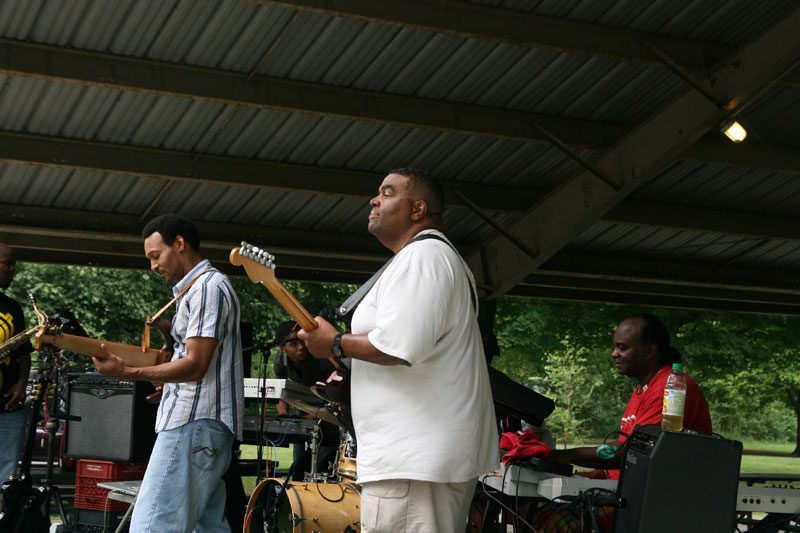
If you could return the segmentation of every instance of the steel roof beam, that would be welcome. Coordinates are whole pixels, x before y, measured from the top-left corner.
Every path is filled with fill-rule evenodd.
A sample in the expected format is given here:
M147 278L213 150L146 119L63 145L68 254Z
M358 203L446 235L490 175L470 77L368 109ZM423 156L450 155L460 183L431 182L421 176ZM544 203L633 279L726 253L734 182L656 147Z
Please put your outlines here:
M25 249L46 249L52 252L81 251L99 256L118 255L139 259L143 255L141 232L144 222L131 215L53 208L0 204L0 241ZM572 287L582 287L580 279L599 280L603 282L652 283L662 280L666 283L733 291L749 290L748 285L753 283L757 290L792 291L800 296L800 274L792 272L770 272L709 264L690 265L654 259L641 259L566 253L561 252L549 260L534 274L525 278L520 284L531 284L536 277L562 278L566 276L577 280ZM203 241L202 250L226 262L228 251L241 240L246 240L276 254L280 265L291 268L320 268L331 260L355 272L370 274L389 258L389 253L371 236L276 228L236 224L196 221ZM458 249L469 249L470 243L456 242Z
M98 254L87 252L73 251L54 253L52 251L33 248L15 248L18 260L22 262L87 266L106 268L148 269L148 264L143 255L139 257L120 255ZM282 280L356 284L361 284L369 278L370 274L345 271L330 271L318 268L279 267L278 274ZM215 267L231 276L245 276L242 268L231 265L224 257L213 257L212 261ZM265 298L271 298L265 290Z
M383 93L294 80L255 76L248 79L248 74L151 60L0 39L0 73L71 82L122 90L134 90L158 95L199 99L227 104L320 115L417 128L512 139L528 142L548 142L532 124L540 124L572 145L597 148L610 144L627 130L624 126L550 116L511 110Z
M520 291L529 286L691 296L720 300L731 300L761 302L778 301L800 305L800 283L794 273L768 272L704 265L668 264L651 265L647 273L633 273L643 261L566 255L549 262L546 269L526 277L519 285ZM140 235L64 229L0 225L1 241L19 250L40 250L54 255L91 254L95 262L104 263L103 256L128 257L125 264L136 268L147 266ZM280 268L306 269L312 270L322 268L336 272L348 272L367 276L379 268L386 257L342 253L338 255L330 254L323 256L273 247L269 242L268 250L277 254L277 263ZM238 243L203 239L202 254L217 263L227 263L229 251ZM607 274L612 263L614 275Z
M709 287L700 283L682 284L674 281L615 279L596 277L583 277L566 274L536 273L529 276L520 284L514 290L524 291L533 287L539 288L600 291L627 294L633 294L690 298L699 298L716 301L732 301L758 303L776 303L797 306L800 311L800 291L766 291L759 287L735 288L725 288Z
M726 300L716 300L704 298L694 298L687 296L677 296L625 293L601 290L597 291L576 289L519 286L509 293L513 295L550 300L572 301L592 303L609 303L638 306L648 308L664 308L687 309L710 311L724 311L742 313L785 315L800 315L800 306L778 303L746 302Z
M696 91L690 90L639 125L596 161L596 166L607 175L616 178L616 187L612 187L589 171L584 171L555 189L508 229L513 236L536 254L532 257L501 237L495 238L468 259L482 289L491 297L497 297L509 290L603 216L649 178L653 172L685 149L710 129L715 127L741 103L797 61L800 51L800 6L788 16L755 41L746 47L731 61L717 71L712 82L707 82L707 90L729 105L725 111Z
M547 272L531 275L509 293L515 295L560 300L571 300L696 309L722 309L731 311L786 314L800 314L800 290L739 285L721 288L719 278L712 284L679 282L674 280L609 278L601 275ZM0 227L2 240L15 247L19 261L103 267L145 269L149 266L141 251L141 238L134 236L91 234L54 229L50 233L27 229L9 232L7 227ZM289 253L279 256L278 276L284 280L333 282L340 283L363 283L380 263L325 259L323 271L318 257L296 256ZM227 262L229 244L204 242L204 255L221 270L233 276L243 276L245 272ZM760 277L774 281L775 276L762 272ZM583 264L591 263L584 258Z
M670 228L702 232L709 232L755 238L786 240L800 240L800 217L773 215L765 215L728 210L710 209L700 207L625 200L600 217L604 221L662 228Z
M148 266L148 262L144 257L142 239L136 235L125 235L96 232L79 232L52 228L47 229L0 226L0 234L3 242L18 251L31 250L47 251L54 256L75 253L89 254L94 258L90 264L105 264L104 256L112 256L116 258L128 258L124 263L130 267ZM281 271L285 268L308 270L329 270L335 272L343 272L356 273L369 276L385 262L385 258L372 258L366 257L359 259L346 256L318 256L305 253L297 254L287 250L266 248L277 253L276 263ZM202 244L202 255L216 264L227 264L230 251L239 243L223 242L216 242L205 240ZM115 264L120 259L113 259L110 264ZM19 259L23 260L24 255L19 255Z
M366 233L362 235L337 232L298 230L250 225L211 222L195 220L202 239L203 247L221 247L228 250L243 240L267 249L272 252L311 256L322 262L330 257L378 262L380 264L390 257L390 253L370 235ZM147 221L140 221L139 217L117 213L8 204L0 204L0 237L8 234L50 236L56 243L61 233L72 238L99 240L115 240L137 243L133 255L143 254L140 234ZM126 245L125 250L132 250Z
M643 40L655 46L685 68L710 73L712 68L735 51L729 47L693 40L675 38L659 34L565 19L516 10L487 6L463 1L439 0L406 0L402 2L377 2L371 0L257 0L262 3L276 5L294 10L314 12L334 16L428 31L533 48L539 48L604 58L633 63L660 64L658 59L640 45ZM800 86L800 72L793 72L782 83Z
M800 273L794 270L772 270L768 271L709 263L683 263L655 257L628 257L560 252L546 262L535 274L591 278L638 283L650 283L655 281L735 291L742 290L755 290L785 292L800 294Z
M756 141L735 143L720 139L708 137L703 137L683 151L678 157L685 160L692 160L714 164L721 164L736 167L769 170L779 172L800 173L800 149L788 146L767 145Z
M375 195L382 175L368 172L207 155L53 137L0 132L0 161L64 168L231 185L369 199ZM452 190L457 189L470 198L479 198L483 208L498 211L523 211L542 195L535 191L516 189L511 193L508 188L474 183L442 181L449 206L461 206L465 205Z
M495 108L337 87L307 82L259 77L248 80L244 74L86 51L82 51L5 39L0 39L0 73L58 80L129 91L143 91L158 95L208 100L227 104L330 116L366 121L536 143L549 142L534 124L541 126L572 146L600 149L615 143L629 129L623 125L548 116ZM789 172L800 172L800 149L785 147L755 148L748 143L731 147L729 141L718 139L705 139L680 156L690 159L749 167L764 167Z
M188 154L59 139L45 137L0 133L0 160L28 163L74 169L156 176L168 179L193 179L214 183L231 184L231 179L247 168L247 162L234 159L218 160L219 167L202 165L203 177L186 178L194 167ZM800 219L796 217L769 215L629 200L625 200L600 217L609 222L710 232L770 239L800 240ZM358 198L370 198L379 177L363 173L349 173L318 167L252 162L254 169L251 175L262 182L258 187L282 189L290 187L295 191L308 193L321 192L313 186L326 187L325 194L349 196L347 191L356 188L348 184L348 174L357 176L349 182L358 182L364 191ZM368 235L358 236L339 233L265 228L261 226L238 226L236 238L240 240L269 242L322 253L329 249L367 250L371 253L384 254L386 250ZM101 227L109 231L121 227L120 232L137 233L144 225L137 217L78 210L46 208L0 203L0 224L10 224L28 221L35 225L37 220L61 220L65 224L89 230ZM520 211L544 197L544 192L505 187L483 187L479 185L449 183L449 192L467 189L483 208L498 207ZM199 222L208 236L219 232L219 224ZM300 181L298 174L326 178L310 184ZM175 165L160 165L165 160L174 161ZM457 204L457 195L447 194ZM186 170L177 170L178 164L183 164Z

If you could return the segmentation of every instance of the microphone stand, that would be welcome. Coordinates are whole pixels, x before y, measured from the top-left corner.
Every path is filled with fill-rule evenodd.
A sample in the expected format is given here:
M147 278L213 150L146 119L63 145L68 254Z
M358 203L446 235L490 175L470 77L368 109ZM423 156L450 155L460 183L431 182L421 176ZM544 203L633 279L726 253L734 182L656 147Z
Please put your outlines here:
M60 364L54 360L52 380L53 389L45 427L48 434L47 466L44 484L50 495L45 504L45 511L49 516L51 500L55 500L61 516L63 524L67 524L65 511L58 487L53 482L53 474L55 459L55 452L57 441L56 437L59 426L59 421L80 421L81 417L64 413L59 404L59 389L62 377ZM59 356L63 361L63 351L53 355L54 359Z
M261 474L261 465L263 458L263 445L264 425L266 413L266 371L267 363L271 355L271 349L275 347L275 343L271 342L262 346L264 357L263 355L259 373L259 393L260 407L259 422L257 428L257 447L256 470L256 485L266 478L266 467L263 478Z

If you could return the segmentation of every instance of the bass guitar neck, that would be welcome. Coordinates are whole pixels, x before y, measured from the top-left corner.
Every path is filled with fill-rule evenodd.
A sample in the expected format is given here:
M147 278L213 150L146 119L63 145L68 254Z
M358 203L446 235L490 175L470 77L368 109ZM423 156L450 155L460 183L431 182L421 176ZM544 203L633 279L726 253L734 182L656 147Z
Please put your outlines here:
M104 344L108 347L109 351L122 359L126 365L134 367L154 366L166 352L154 349L149 349L143 352L140 346L136 346L66 334L56 334L48 332L44 325L36 335L36 350L42 349L45 345L49 345L91 357L103 357L99 344Z

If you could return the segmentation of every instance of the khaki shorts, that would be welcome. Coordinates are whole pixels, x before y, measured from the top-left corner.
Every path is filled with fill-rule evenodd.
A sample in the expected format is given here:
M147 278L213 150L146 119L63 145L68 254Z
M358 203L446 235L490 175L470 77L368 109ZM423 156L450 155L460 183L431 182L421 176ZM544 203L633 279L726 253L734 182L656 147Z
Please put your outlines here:
M404 532L425 533L463 533L466 527L469 505L472 499L477 479L460 483L439 483L411 480L386 480L363 483L361 495L361 533L400 533Z

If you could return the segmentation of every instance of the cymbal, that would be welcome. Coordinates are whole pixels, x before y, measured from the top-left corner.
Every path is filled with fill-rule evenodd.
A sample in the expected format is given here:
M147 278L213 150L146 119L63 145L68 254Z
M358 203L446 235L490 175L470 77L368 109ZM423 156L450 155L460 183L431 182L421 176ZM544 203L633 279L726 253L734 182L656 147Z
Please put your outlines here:
M286 403L292 406L316 417L330 423L340 427L344 427L337 417L324 405L315 405L299 400L287 398L282 398Z

